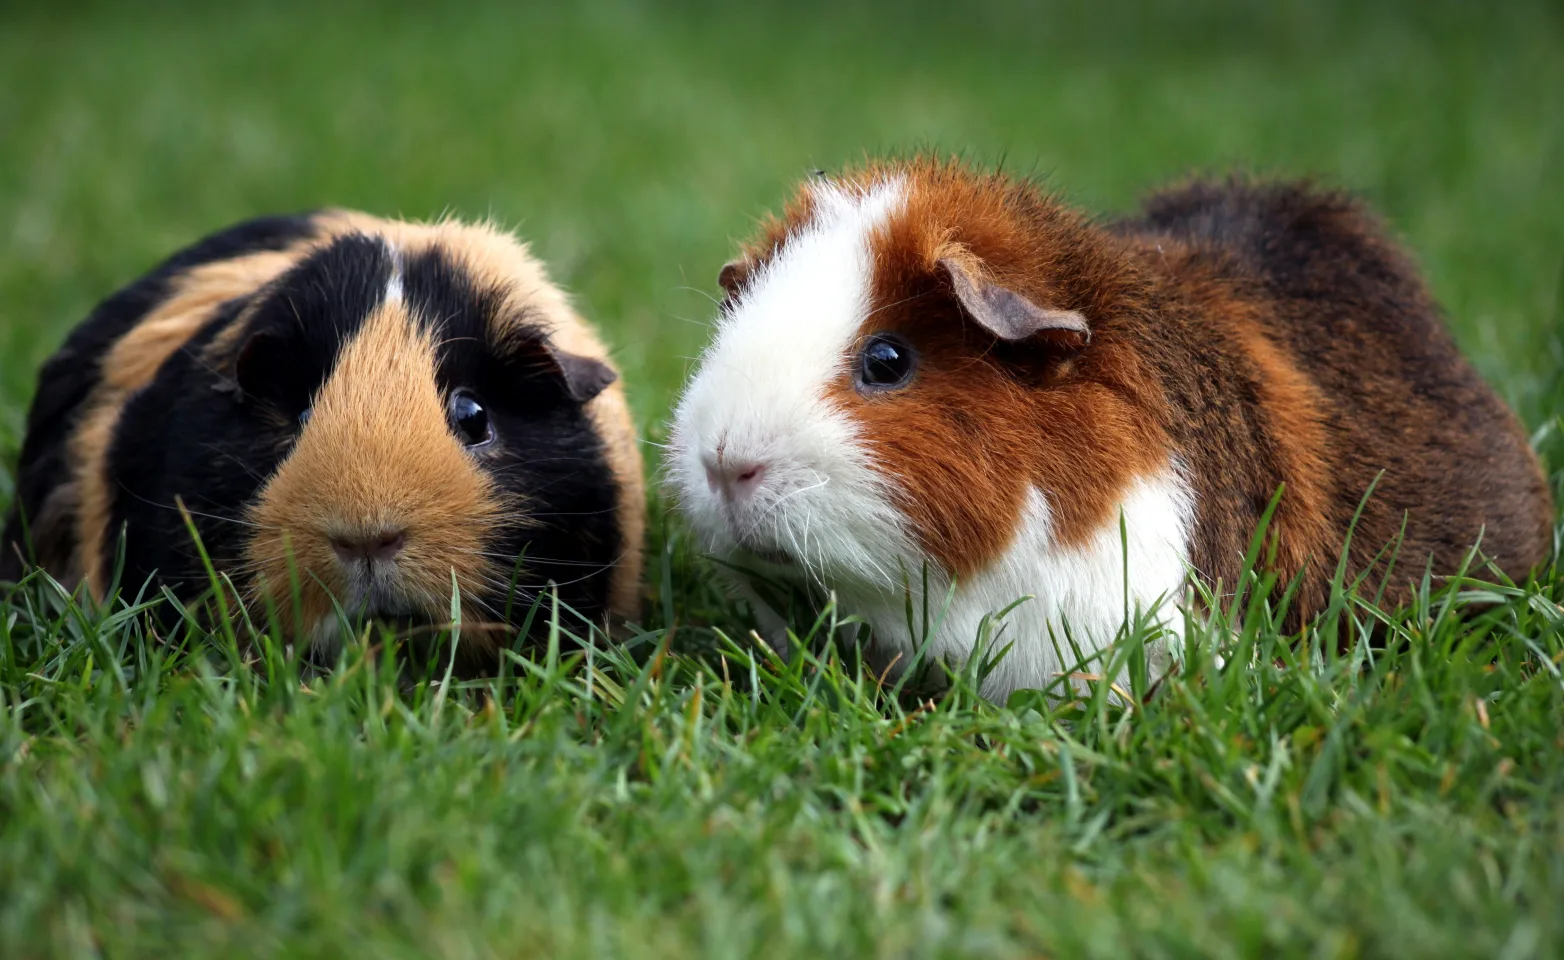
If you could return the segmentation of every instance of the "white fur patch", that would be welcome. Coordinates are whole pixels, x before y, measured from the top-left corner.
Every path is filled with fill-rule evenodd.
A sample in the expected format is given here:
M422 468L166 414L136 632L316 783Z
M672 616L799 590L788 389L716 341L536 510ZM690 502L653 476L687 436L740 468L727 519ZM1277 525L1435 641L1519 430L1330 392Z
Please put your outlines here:
M401 259L395 247L389 247L392 260L392 265L384 293L383 304L390 306L398 305L403 301L404 292Z
M985 615L995 614L1024 597L1031 597L991 626L988 654L1011 647L984 683L983 694L1000 702L1016 689L1045 687L1064 671L1111 643L1128 617L1146 613L1167 627L1175 623L1188 569L1188 551L1194 515L1193 493L1173 467L1131 483L1112 518L1080 546L1057 546L1047 496L1032 489L1015 538L998 561L949 592L949 579L930 569L929 619L939 626L928 640L925 655L963 663L974 652ZM909 663L925 630L923 623L907 624L905 590L889 595L842 595L844 606L870 623L879 661ZM920 576L913 578L915 619L921 622L923 600Z
M821 581L863 580L890 585L911 541L900 513L893 507L889 485L859 441L859 425L824 398L829 383L842 375L870 305L872 264L869 236L904 199L905 185L897 179L860 191L827 183L815 188L815 217L752 280L740 300L723 316L715 339L676 410L669 464L683 507L710 549L720 554L784 551ZM741 505L725 501L708 487L705 470L720 457L727 462L756 461L767 464L766 481Z

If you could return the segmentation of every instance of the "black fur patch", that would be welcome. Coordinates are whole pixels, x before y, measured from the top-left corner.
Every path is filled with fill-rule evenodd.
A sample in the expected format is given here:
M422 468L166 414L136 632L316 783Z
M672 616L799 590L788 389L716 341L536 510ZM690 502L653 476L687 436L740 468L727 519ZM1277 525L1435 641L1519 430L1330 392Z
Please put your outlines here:
M591 617L606 607L611 569L625 549L615 513L619 489L606 460L600 440L582 404L572 399L540 328L532 339L522 336L499 352L489 335L491 319L504 305L503 291L482 289L438 250L408 259L403 268L403 287L409 308L432 330L439 345L437 380L446 395L461 387L475 394L488 410L496 435L494 442L472 453L500 489L524 498L529 525L495 531L488 552L524 559L515 599L508 605L504 596L485 597L490 606L519 618L536 595L550 583L557 585L562 602Z
M18 462L16 495L0 539L0 580L17 579L22 572L17 549L23 538L20 512L36 518L49 493L70 480L67 447L82 414L82 407L101 378L100 365L110 348L168 296L174 278L197 266L261 251L283 249L317 233L309 215L260 217L211 235L169 257L148 274L105 299L70 334L62 346L42 367L27 420L27 431ZM40 544L40 563L66 562L74 543Z
M181 498L217 568L231 570L241 559L250 534L243 522L245 509L288 454L299 432L299 417L334 366L339 351L381 302L391 270L391 255L380 238L348 234L302 260L262 293L238 342L241 356L247 345L264 344L263 356L250 356L250 390L237 387L231 368L211 366L200 349L241 316L247 301L230 301L187 347L166 361L154 381L132 398L118 421L107 467L116 484L108 541L101 545L106 570L116 557L118 531L126 529L124 585L137 589L153 572L176 589L191 583L197 591L207 585L204 571L175 500Z

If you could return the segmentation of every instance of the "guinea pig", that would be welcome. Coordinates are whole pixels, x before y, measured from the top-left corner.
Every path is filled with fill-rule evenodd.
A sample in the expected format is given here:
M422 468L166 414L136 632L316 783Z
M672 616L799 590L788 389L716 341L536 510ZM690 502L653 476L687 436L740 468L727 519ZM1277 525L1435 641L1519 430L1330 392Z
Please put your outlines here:
M490 225L396 222L346 210L247 221L195 243L98 305L42 369L20 458L16 498L0 542L0 579L17 579L30 562L102 600L121 562L120 581L131 594L151 579L186 597L211 586L185 513L217 568L247 600L268 603L326 653L338 642L342 614L435 624L449 622L453 589L459 590L463 622L502 636L547 588L585 618L631 617L638 607L645 502L638 441L620 382L602 343L520 242Z
M1451 575L1475 543L1505 573L1521 579L1551 551L1551 495L1519 422L1459 353L1411 262L1356 200L1293 182L1194 182L1151 197L1139 215L1115 223L1090 220L1028 181L921 157L809 181L719 278L726 292L716 333L676 408L667 470L692 527L724 562L765 576L817 582L871 627L870 660L910 663L917 643L946 661L970 658L986 617L1030 596L1006 615L993 643L1011 647L984 681L987 696L1046 686L1082 652L1101 651L1135 609L1171 625L1194 577L1230 589L1271 498L1285 489L1269 526L1280 582L1298 582L1288 622L1296 630L1322 610L1355 513L1373 485L1347 552L1349 577L1368 573L1407 520L1394 571L1377 568L1390 604L1404 603L1426 567ZM940 625L925 638L908 621L909 597Z

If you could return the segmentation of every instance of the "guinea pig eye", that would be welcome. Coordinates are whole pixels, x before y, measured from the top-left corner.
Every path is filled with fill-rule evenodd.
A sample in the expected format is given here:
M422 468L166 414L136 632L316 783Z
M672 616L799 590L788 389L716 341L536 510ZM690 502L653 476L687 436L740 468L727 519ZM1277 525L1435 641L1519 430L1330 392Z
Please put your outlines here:
M915 354L911 347L897 336L886 334L876 334L867 340L860 354L858 375L861 384L866 387L879 388L892 388L904 385L910 378L914 366Z
M472 393L464 390L458 390L451 395L447 411L449 421L453 429L466 445L471 447L480 446L491 441L494 435L489 416L484 407Z
M306 407L298 416L298 423L301 428L308 424L312 415L312 407Z

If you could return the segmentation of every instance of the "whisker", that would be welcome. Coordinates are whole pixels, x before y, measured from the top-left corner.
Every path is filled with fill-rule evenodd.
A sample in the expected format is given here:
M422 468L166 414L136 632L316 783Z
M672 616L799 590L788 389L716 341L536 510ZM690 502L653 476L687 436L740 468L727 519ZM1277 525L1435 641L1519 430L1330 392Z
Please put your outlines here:
M924 297L932 295L937 292L931 290L910 296L894 302L883 305L869 312L864 319L867 320L872 318L879 313Z
M601 567L604 563L584 560L574 560L548 557L531 553L521 555L523 570L532 562L554 566ZM508 568L515 565L519 555L479 550L464 551L464 555L481 557L504 562ZM609 565L617 564L626 554L622 552L617 558L606 562Z
M187 502L184 509L192 516L215 520L258 529L268 529L266 526L249 521L234 517L227 517L216 514L206 513L192 509ZM180 508L176 505L162 503L137 494L120 484L118 489L127 495L148 506L177 513Z
M696 293L706 298L715 306L721 306L723 301L706 290L701 288L687 285L683 285L673 288L676 291L683 291Z
M744 536L752 536L763 522L779 507L790 498L828 485L830 477L825 477L817 483L795 489L774 500L753 522Z
M528 517L535 518L585 517L609 515L615 513L619 507L613 506L597 510L585 511L565 511L529 512Z
M213 443L201 444L201 448L209 451L231 461L238 466L251 478L262 484L266 483L267 478L257 472L235 455L223 449L218 445Z

